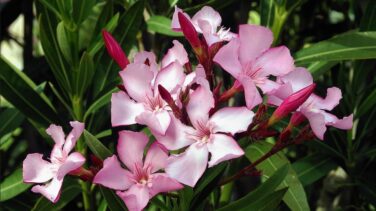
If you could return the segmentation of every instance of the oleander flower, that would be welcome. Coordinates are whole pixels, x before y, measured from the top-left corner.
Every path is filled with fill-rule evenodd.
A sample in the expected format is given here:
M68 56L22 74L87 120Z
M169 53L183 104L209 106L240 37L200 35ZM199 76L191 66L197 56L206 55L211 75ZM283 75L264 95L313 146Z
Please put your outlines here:
M275 81L270 80L268 76L279 76L284 75L294 70L294 61L288 48L284 46L270 48L273 41L273 35L271 31L265 27L253 25L240 25L238 38L233 39L227 44L221 48L215 56L213 60L221 66L226 71L232 75L236 79L241 82L244 89L244 93L247 107L251 109L262 102L262 98L256 87L259 87L265 94L279 86Z
M84 164L85 158L78 152L70 153L84 129L84 124L76 121L74 121L69 123L73 128L72 130L66 138L61 126L53 125L55 124L50 125L46 132L51 136L55 143L52 151L49 160L44 159L43 154L37 153L28 154L26 158L23 162L23 181L26 183L40 183L44 185L33 186L32 191L41 194L54 203L58 201L60 195L64 177L66 174L79 168Z
M202 33L204 37L206 42L209 47L215 43L225 41L229 41L237 35L222 27L221 24L222 20L220 14L211 7L205 6L200 10L191 18L179 8L175 6L175 11L172 19L171 28L176 31L182 31L183 25L179 22L178 13L182 13L193 26L198 33Z
M148 203L150 199L159 193L177 190L183 188L183 186L175 180L171 178L165 173L159 173L158 171L166 167L168 155L166 149L157 142L153 143L148 150L145 158L143 160L144 150L148 142L148 138L143 132L121 131L119 134L119 139L117 147L118 156L127 169L123 168L116 155L111 156L104 161L103 167L96 175L93 182L118 191L117 194L124 202L130 211L138 211L143 209Z
M125 70L120 72L126 92L122 91L112 94L111 105L111 120L113 126L129 125L137 123L146 125L158 133L164 134L170 123L170 118L169 113L171 109L161 97L158 91L158 85L162 86L175 97L185 80L183 65L188 62L187 54L182 46L178 41L174 41L174 45L163 59L161 68L158 72L158 66L155 60L155 54L148 52L138 53L135 57L134 62L128 65Z
M209 112L214 106L214 100L211 91L205 86L200 85L190 94L189 101L186 108L192 127L185 125L171 115L171 124L164 135L154 134L159 142L163 144L167 149L172 150L180 149L184 147L188 146L184 153L177 155L171 155L168 160L168 164L166 168L166 173L171 177L182 183L193 187L204 172L207 166L211 167L225 161L242 156L244 152L232 137L235 133L246 131L253 118L254 113L245 107L226 107L219 110L209 117ZM212 155L208 162L209 153Z

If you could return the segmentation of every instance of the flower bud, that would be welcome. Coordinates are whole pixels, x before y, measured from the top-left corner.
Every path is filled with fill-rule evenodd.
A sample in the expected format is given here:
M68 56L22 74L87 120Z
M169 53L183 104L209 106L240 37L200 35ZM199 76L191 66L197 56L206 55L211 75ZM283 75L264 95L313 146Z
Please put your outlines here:
M184 35L194 50L198 55L201 50L201 43L197 32L195 28L189 19L181 12L179 12L178 15L178 20Z
M105 44L107 51L109 54L116 62L121 69L123 69L130 63L124 52L118 42L114 39L110 33L105 30L102 30L102 34Z
M292 94L284 100L281 104L274 112L268 122L268 126L269 126L277 122L284 117L295 110L304 103L313 92L316 86L316 84L314 83Z

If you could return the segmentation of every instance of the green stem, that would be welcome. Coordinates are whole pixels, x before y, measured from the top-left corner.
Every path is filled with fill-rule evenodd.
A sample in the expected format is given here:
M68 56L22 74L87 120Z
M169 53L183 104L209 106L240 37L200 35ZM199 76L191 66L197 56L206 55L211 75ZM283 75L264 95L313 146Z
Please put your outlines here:
M82 188L82 192L84 208L85 211L89 211L94 210L93 207L93 203L90 188L90 184L91 183L80 180L80 184Z
M232 192L234 184L234 182L229 182L231 183L226 184L222 187L220 199L220 205L223 205L228 204L231 199Z

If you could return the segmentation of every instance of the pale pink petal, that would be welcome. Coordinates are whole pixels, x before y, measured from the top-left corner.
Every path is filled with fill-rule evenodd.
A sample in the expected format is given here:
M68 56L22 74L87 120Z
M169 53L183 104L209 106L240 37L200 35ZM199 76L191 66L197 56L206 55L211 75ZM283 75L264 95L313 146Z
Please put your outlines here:
M262 98L254 83L252 79L248 77L244 77L239 81L241 82L244 89L244 93L246 104L249 109L253 109L253 108L261 103L262 103Z
M313 79L311 73L308 72L305 68L299 67L297 68L295 68L295 70L287 74L280 77L279 78L281 81L282 82L286 84L291 84L293 93L294 92L296 92L312 84L313 83Z
M144 166L150 166L151 168L151 172L153 173L163 168L167 165L168 152L166 148L162 145L157 142L154 142L150 147L146 155L145 161L144 162Z
M154 74L154 77L158 71L158 64L156 62L156 57L154 53L152 52L143 51L136 53L136 54L134 58L134 63L145 64L145 63L149 63L150 67L150 72L151 70Z
M46 133L51 136L54 142L55 142L55 146L60 147L60 149L63 145L65 141L65 135L63 130L61 126L57 126L57 125L52 124L46 129Z
M211 167L220 163L224 161L236 158L241 156L244 155L244 151L242 149L232 137L222 134L212 134L210 138L210 140L207 145L208 149L208 151L211 153L211 157L209 163L209 167Z
M137 123L147 125L152 131L156 133L165 134L166 131L170 123L170 116L166 110L161 110L156 112L146 111L136 117L136 121Z
M125 92L121 91L112 94L111 101L111 118L112 126L130 125L136 123L136 117L145 111L144 107L142 103L137 103L133 100L129 98L129 97Z
M60 167L58 170L57 174L57 178L60 180L61 179L68 173L79 168L80 167L84 164L86 159L81 154L77 152L72 152L74 153L71 153Z
M295 69L294 65L294 61L292 57L288 48L284 46L282 46L278 47L272 48L268 50L259 57L258 57L253 65L253 69L257 70L260 69L255 76L256 77L264 77L269 75L278 76L284 75L294 70Z
M195 127L200 123L205 123L208 119L208 117L210 109L214 107L214 99L210 90L202 86L200 86L189 96L189 101L186 108L191 122Z
M149 190L147 186L136 184L132 186L131 186L129 190L124 192L118 191L116 192L119 197L123 200L127 207L129 211L140 211L144 209L148 203L150 198L149 194Z
M34 153L32 154L28 154L24 161L23 162L23 181L27 183L42 183L47 181L54 177L55 173L54 172L55 165L45 160L43 160L43 155L38 153Z
M233 135L236 133L246 131L254 116L254 114L252 111L245 107L226 107L219 110L211 116L210 120L209 120L213 127L213 131L214 133L219 132L230 133Z
M130 97L137 101L138 102L144 102L146 98L146 96L152 96L151 83L154 77L154 72L150 71L150 67L144 64L140 63L130 63L125 69L125 70L120 72L120 75L123 81L125 89L126 89Z
M159 193L164 192L168 192L178 190L184 188L184 186L179 183L174 179L170 178L167 174L163 173L152 174L152 185L150 189L149 188L150 198L151 198Z
M268 28L261 26L244 24L239 26L240 52L239 58L242 65L244 66L250 63L256 59L259 55L268 49L271 45L273 41L273 34Z
M268 79L263 80L261 83L256 83L257 87L259 87L265 95L266 94L267 94L279 88L280 86L281 85L276 82Z
M60 180L55 177L48 183L44 185L37 185L32 187L31 191L35 193L39 193L41 194L49 200L54 203L56 203L59 199L61 191L62 183L63 185L63 181L62 179Z
M194 129L183 124L171 114L170 113L170 117L171 119L170 124L167 130L166 131L165 135L159 134L157 133L153 134L160 143L164 145L167 149L172 150L176 150L182 148L191 144L195 142L194 140L188 138L186 134L192 134L194 133Z
M211 33L215 33L220 25L222 20L220 14L212 8L208 6L205 6L195 14L192 18L192 23L196 26L201 26L200 22L206 22L210 28ZM204 30L204 29L200 27L202 33Z
M172 155L168 160L168 164L165 170L170 177L175 179L181 183L185 184L189 186L194 187L197 182L204 172L206 168L208 160L208 150L205 144L195 143L187 148L185 152L178 155Z
M209 47L218 42L228 40L226 39L222 39L217 35L218 34L208 33L204 31L203 34L204 37L206 42Z
M110 157L105 159L103 164L103 168L95 175L93 182L95 184L99 184L112 189L119 190L125 190L129 188L133 183L134 185L134 181L132 181L132 174L128 171L122 168L120 163L117 158L116 155L114 155Z
M189 62L188 55L184 47L179 41L175 40L173 40L173 42L174 46L168 50L167 54L164 56L161 62L161 67L163 68L170 64L171 63L176 61L181 65L183 65Z
M289 96L294 93L294 92L290 83L286 83L288 84L282 84L278 89L273 91L270 93L268 93L268 104L274 105L275 106L279 106L283 101L285 99Z
M154 84L154 90L158 90L158 85L162 85L165 89L171 93L172 93L184 83L185 76L183 67L177 62L172 62L164 68L158 72Z
M229 73L234 77L239 80L239 76L242 72L242 66L240 62L239 61L239 50L240 44L239 39L232 39L231 41L220 49L215 56L214 55L213 61L220 65L223 69Z
M327 95L325 99L323 99L320 97L316 95L313 95L314 100L313 100L317 108L326 110L330 111L331 110L339 104L339 102L342 98L342 94L340 89L336 87L332 87L327 89Z
M345 117L341 119L338 119L337 121L329 123L326 125L330 125L332 126L340 129L347 130L351 129L353 125L353 114L352 114L349 116Z
M140 132L136 132L123 130L119 132L119 136L117 148L118 155L120 159L128 168L134 172L135 165L143 166L141 165L143 164L142 160L144 152L144 149L147 144L149 140L147 136L144 133Z
M71 131L66 138L66 140L63 148L63 152L66 154L67 154L73 149L76 144L77 141L81 135L85 127L83 123L76 121L71 121L70 124L72 126L72 130Z
M323 141L324 138L324 133L326 132L326 128L325 119L324 115L320 113L310 112L303 108L301 111L303 114L308 120L311 128L316 137Z

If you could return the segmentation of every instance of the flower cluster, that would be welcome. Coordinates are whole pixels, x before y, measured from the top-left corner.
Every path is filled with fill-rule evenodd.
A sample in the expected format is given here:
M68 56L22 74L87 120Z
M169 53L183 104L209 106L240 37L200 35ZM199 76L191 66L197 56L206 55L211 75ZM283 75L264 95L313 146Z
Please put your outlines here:
M204 7L191 18L176 6L171 26L173 30L182 32L191 46L199 63L193 67L183 46L178 40L173 40L173 46L162 59L159 65L153 52L138 52L131 63L114 38L107 32L103 30L103 36L107 50L120 67L120 76L123 82L118 92L112 94L111 103L111 121L113 127L137 124L147 126L156 140L149 145L149 138L143 133L123 130L119 132L119 139L117 145L117 154L104 160L102 169L88 176L94 183L116 190L117 195L122 199L130 210L141 210L147 205L149 200L158 193L179 190L185 185L194 187L206 169L228 160L240 157L245 153L236 140L241 137L265 138L280 133L269 128L275 123L291 114L290 123L280 134L278 142L297 143L303 139L313 139L311 131L318 138L322 140L327 126L332 126L342 129L350 129L352 125L352 115L341 119L329 113L341 100L341 90L335 87L329 88L327 96L323 98L313 94L316 85L308 71L301 67L295 67L293 59L288 48L284 46L272 47L273 35L269 29L255 25L240 25L238 33L233 33L221 26L221 16L210 7ZM57 143L52 151L50 161L44 160L41 154L30 154L24 161L24 182L43 183L50 182L43 186L37 185L31 191L39 192L55 203L58 197L63 177L68 173L83 176L82 166L86 159L77 152L68 155L83 130L83 123L72 122L74 128L65 141L61 127L52 125L47 131ZM213 66L220 67L234 78L233 86L227 90L222 89L222 82L214 76ZM292 128L302 124L308 119L311 130L303 136L298 135L299 139L292 137ZM239 93L243 93L245 106L229 106L229 99ZM277 107L270 117L266 111L266 106Z

